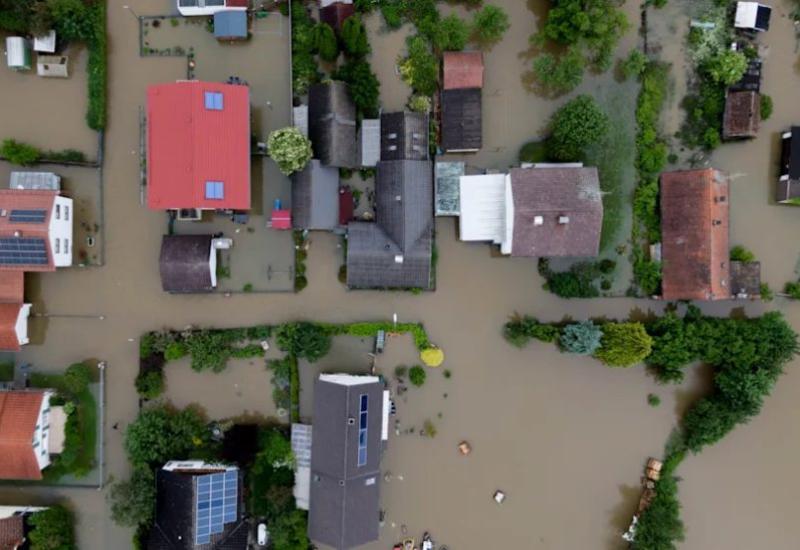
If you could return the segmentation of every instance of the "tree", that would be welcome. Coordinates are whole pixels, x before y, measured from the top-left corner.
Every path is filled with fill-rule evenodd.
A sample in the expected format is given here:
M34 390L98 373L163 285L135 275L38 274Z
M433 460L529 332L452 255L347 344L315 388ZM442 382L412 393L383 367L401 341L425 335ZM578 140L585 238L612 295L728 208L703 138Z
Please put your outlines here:
M0 156L6 159L9 163L24 166L29 166L37 162L41 157L41 151L35 147L12 139L5 139L0 146Z
M437 88L438 84L439 66L437 58L432 54L426 40L420 36L415 36L408 39L408 56L399 62L400 73L402 78L413 90L419 94L428 96L433 95Z
M332 62L336 61L339 55L339 47L335 32L327 23L321 22L314 27L314 39L315 47L321 59L325 61Z
M155 399L163 393L164 387L164 382L163 371L159 369L139 373L136 379L135 384L137 392L140 396L146 399Z
M600 348L595 352L595 356L606 365L614 367L629 367L641 362L650 354L652 347L652 339L647 333L643 324L638 322L628 322L616 323L612 322L602 325L603 334Z
M441 51L459 51L463 50L467 43L470 33L470 29L467 23L455 14L452 14L441 19L438 24L433 40L435 48Z
M307 518L306 513L300 510L293 510L280 516L269 526L273 546L277 550L307 550L309 543L307 533Z
M623 75L626 79L632 77L639 77L644 71L648 63L648 58L643 52L637 49L633 49L630 53L628 57L620 63L620 68Z
M202 447L208 441L208 432L204 419L193 409L186 409L177 412L164 406L160 406L142 410L136 420L129 426L125 435L124 445L130 461L135 465L160 465L169 460L178 460L186 458L194 451Z
M148 524L153 520L156 497L156 482L153 470L146 466L140 466L134 468L131 478L126 481L112 484L108 498L111 502L111 516L113 521L119 525L126 527L134 527L144 524Z
M582 81L585 68L585 60L579 48L571 46L563 55L557 56L551 53L542 53L533 61L533 73L537 81L548 91L557 95L566 93L577 87Z
M407 105L409 110L412 111L426 114L430 112L432 105L431 98L427 96L419 95L414 94L410 97Z
M426 373L423 367L418 365L410 368L409 371L409 380L411 384L417 387L421 386L425 383L426 377Z
M280 170L283 174L288 176L295 172L302 170L312 158L313 154L310 140L303 135L300 130L295 127L287 127L282 129L276 130L270 133L267 141L267 146L269 154L277 164Z
M65 38L72 40L82 40L86 41L94 38L94 28L89 5L81 0L46 0L55 24L58 34Z
M92 371L90 367L83 363L77 363L68 367L66 370L63 378L65 389L74 395L85 391L92 379Z
M53 506L44 510L33 513L27 521L31 528L29 535L30 546L31 550L73 550L77 548L74 541L74 522L72 514L62 506Z
M314 362L327 354L331 345L331 336L325 328L309 322L297 322L282 324L277 331L276 336L278 348L299 358L305 358L310 362Z
M473 38L480 46L485 47L493 45L501 39L503 35L510 26L509 18L505 11L500 7L492 5L486 5L479 11L474 14L472 25L472 34Z
M340 67L334 77L347 83L350 95L358 110L366 117L378 116L380 83L372 71L369 63L362 59L357 60L350 60Z
M725 86L729 86L739 81L742 77L747 69L748 63L747 57L740 51L725 50L705 62L705 69L715 82Z
M294 464L294 455L292 450L290 441L280 432L276 430L271 430L263 436L262 450L259 453L258 461L263 460L273 468L292 468Z
M580 95L563 106L556 112L551 121L551 135L548 142L549 155L555 160L564 161L577 161L581 159L587 147L602 141L606 137L610 126L608 116L602 111L593 98L587 95Z
M344 53L350 57L356 59L360 59L368 55L371 50L366 29L359 15L353 15L345 19L340 32Z
M567 352L582 355L592 355L600 346L601 339L603 334L601 328L590 320L568 325L563 329L559 341L562 349Z

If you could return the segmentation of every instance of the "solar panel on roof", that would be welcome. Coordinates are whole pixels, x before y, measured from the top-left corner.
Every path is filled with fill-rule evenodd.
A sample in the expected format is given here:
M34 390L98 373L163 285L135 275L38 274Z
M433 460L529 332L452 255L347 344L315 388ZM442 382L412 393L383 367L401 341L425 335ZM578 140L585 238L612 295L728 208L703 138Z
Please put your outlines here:
M44 223L47 214L47 210L35 210L13 209L10 213L10 222L15 223Z
M238 472L234 470L222 473L210 474L196 477L196 519L195 532L196 544L206 544L210 542L211 535L220 534L224 531L224 524L235 522L238 517L237 511L238 503Z
M41 238L0 238L0 264L7 265L48 265L48 254L45 240Z

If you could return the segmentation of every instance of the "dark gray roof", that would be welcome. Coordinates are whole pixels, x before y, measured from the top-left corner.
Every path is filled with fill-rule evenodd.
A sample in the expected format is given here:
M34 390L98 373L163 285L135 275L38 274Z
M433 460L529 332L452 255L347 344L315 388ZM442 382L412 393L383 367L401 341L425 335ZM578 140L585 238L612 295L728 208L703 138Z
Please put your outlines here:
M376 223L355 222L348 225L347 274L348 287L356 288L431 288L431 262L433 219L433 188L431 163L427 161L380 161L377 167L375 196L376 204Z
M381 114L381 150L380 157L382 161L395 160L427 160L429 156L429 137L428 118L426 114L411 112L395 112Z
M321 230L332 230L338 225L339 217L339 174L338 169L322 165L319 160L314 159L300 172L293 174L292 179L292 223L294 228L298 229Z
M441 139L442 147L445 152L467 152L480 150L482 143L482 91L476 87L469 89L460 89L444 90L441 95L442 105L442 116Z
M356 108L349 94L346 84L337 80L325 83L312 85L309 91L309 134L315 158L320 159L324 165L349 168L355 167L358 161L358 155L356 137Z
M242 486L242 472L239 470L239 484L238 521L226 525L221 534L213 535L209 544L195 545L194 513L195 507L195 477L199 474L159 469L156 473L157 496L155 521L150 530L146 546L147 550L246 550L248 546L248 530L247 523L243 518L244 504Z
M246 11L238 10L224 10L214 14L214 36L219 39L244 39L248 37L248 20Z
M355 385L344 385L318 379L314 389L314 400L309 523L309 537L314 541L341 550L355 547L379 539L379 498L382 418L383 410L383 386L378 382ZM362 395L367 395L368 403L366 442L366 464L358 467L360 417L360 400Z
M730 276L731 294L735 296L750 297L759 296L761 291L761 263L756 261L750 262L730 261Z
M782 138L781 151L781 162L779 174L779 179L776 185L776 199L778 202L795 201L800 199L800 126L792 126L788 137Z
M162 240L159 264L163 291L177 293L209 292L213 290L209 263L212 235L165 235Z

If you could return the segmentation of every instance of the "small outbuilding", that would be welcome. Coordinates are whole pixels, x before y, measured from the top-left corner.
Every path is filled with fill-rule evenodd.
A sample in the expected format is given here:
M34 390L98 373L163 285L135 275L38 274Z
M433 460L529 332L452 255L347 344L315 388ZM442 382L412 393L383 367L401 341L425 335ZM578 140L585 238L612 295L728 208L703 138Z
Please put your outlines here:
M761 263L756 261L749 262L731 261L730 266L731 292L733 297L741 299L760 298L761 286Z
M726 95L723 122L723 138L727 140L745 138L752 138L756 136L759 128L761 118L760 113L760 94L753 91L739 91L733 92L729 91Z
M162 240L159 264L163 291L171 293L200 293L213 291L217 284L216 277L217 257L216 250L213 246L213 239L211 235L165 235Z
M441 94L441 145L444 152L455 153L477 152L482 147L482 94L484 71L482 52L446 52L443 57L442 70L443 87Z
M29 41L22 37L14 36L6 37L6 48L7 64L9 68L20 71L31 70L31 46Z
M37 58L37 76L56 78L68 78L69 76L68 68L69 58L68 56L49 56L39 55Z
M783 204L791 204L796 205L800 204L800 126L792 126L790 130L783 133L781 141L781 157L779 174L779 178L776 189L776 201Z
M401 160L427 160L429 156L429 137L428 118L427 114L407 111L402 112L382 113L380 122L381 142L380 159L384 161Z
M9 189L45 190L59 191L60 187L61 177L54 173L50 172L29 172L15 171L10 173L10 180Z
M238 10L226 10L220 11L214 14L214 35L217 40L224 41L248 40L248 17L246 11Z
M375 167L380 159L380 145L381 123L380 119L365 119L361 121L361 127L359 131L360 155L360 165L363 167Z
M741 1L737 3L735 15L734 25L737 29L750 30L760 32L768 31L769 27L772 9L771 7L757 2Z
M56 30L50 30L49 32L43 35L34 37L34 51L42 53L55 53L56 49Z
M339 174L338 169L323 165L318 159L313 159L303 170L292 175L292 203L293 215L292 224L295 229L320 230L332 230L338 225L339 215Z
M460 177L465 175L466 167L465 162L437 162L435 168L435 216L458 216L460 213Z

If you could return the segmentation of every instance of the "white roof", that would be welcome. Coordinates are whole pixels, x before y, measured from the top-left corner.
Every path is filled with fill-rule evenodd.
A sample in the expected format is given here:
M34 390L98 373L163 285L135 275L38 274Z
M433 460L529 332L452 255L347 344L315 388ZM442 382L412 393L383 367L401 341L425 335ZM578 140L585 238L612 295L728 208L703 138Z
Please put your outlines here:
M37 75L45 77L53 77L68 78L68 56L52 56L38 55L37 60Z
M312 439L312 426L298 423L291 424L291 447L295 457L295 483L293 491L295 498L297 507L305 510L309 510L310 488L310 470Z
M56 43L56 30L50 30L47 34L34 38L34 49L36 52L51 53L55 53Z
M28 45L25 39L21 37L6 37L6 47L7 63L9 67L16 68L29 68L29 60L27 56Z
M380 119L363 119L361 126L361 166L368 167L374 167L380 159Z
M460 176L460 240L465 241L490 241L500 245L506 238L506 194L507 174L490 174L488 175L466 176Z
M338 374L322 374L318 377L320 381L347 386L352 386L368 384L379 382L379 378L376 376L362 375Z
M737 2L737 7L735 15L735 27L739 28L754 29L756 25L758 10L761 5L757 2Z

